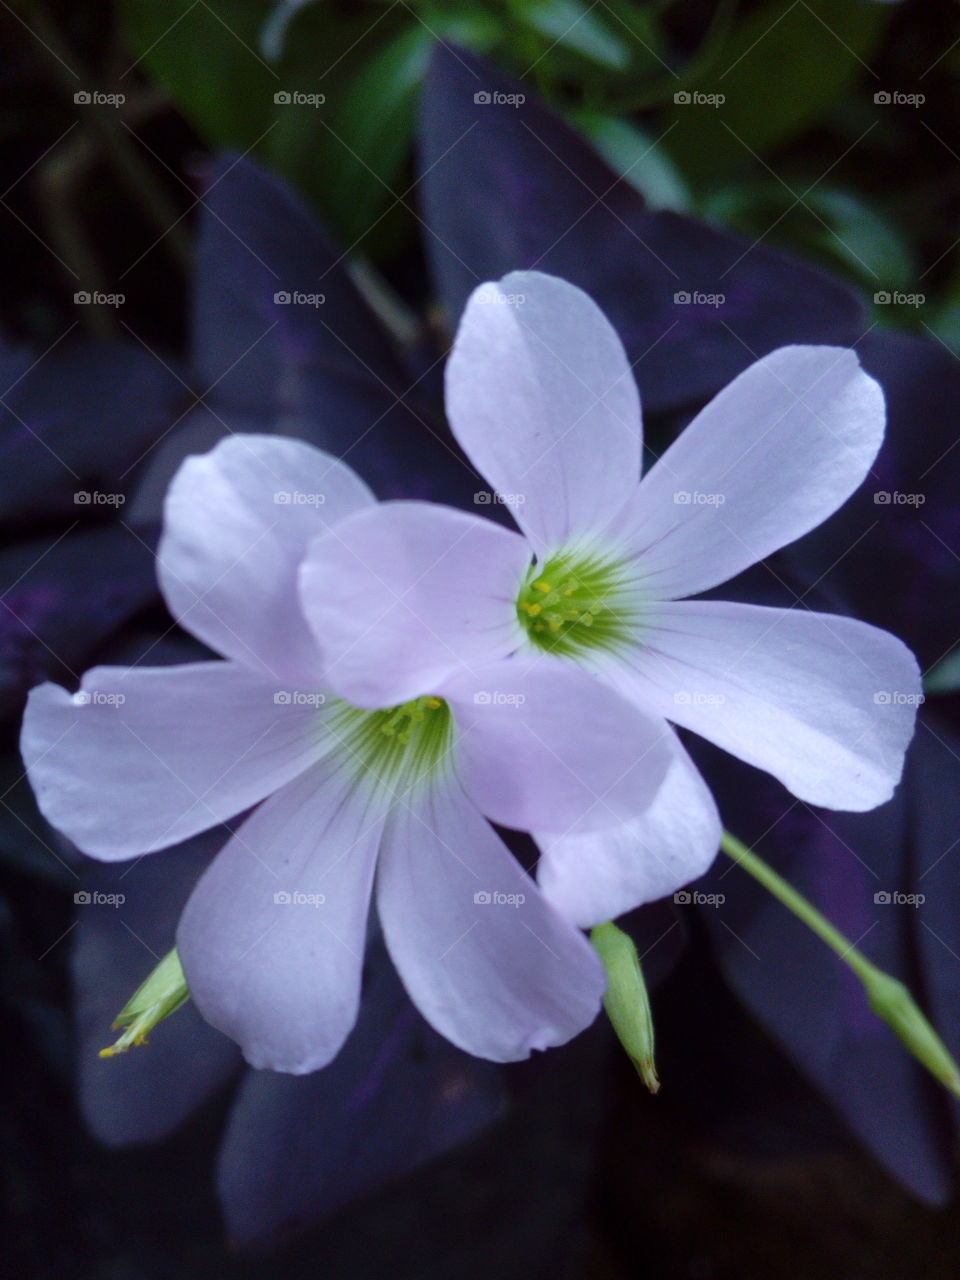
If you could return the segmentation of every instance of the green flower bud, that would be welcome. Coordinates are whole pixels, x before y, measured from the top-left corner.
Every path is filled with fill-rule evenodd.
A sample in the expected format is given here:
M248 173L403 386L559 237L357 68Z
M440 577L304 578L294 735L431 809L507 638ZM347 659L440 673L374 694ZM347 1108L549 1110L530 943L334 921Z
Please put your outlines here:
M113 1045L100 1050L99 1057L109 1057L125 1052L133 1045L147 1044L146 1034L189 999L189 992L177 952L174 948L159 963L126 1004L112 1025L113 1029L124 1028L123 1032Z

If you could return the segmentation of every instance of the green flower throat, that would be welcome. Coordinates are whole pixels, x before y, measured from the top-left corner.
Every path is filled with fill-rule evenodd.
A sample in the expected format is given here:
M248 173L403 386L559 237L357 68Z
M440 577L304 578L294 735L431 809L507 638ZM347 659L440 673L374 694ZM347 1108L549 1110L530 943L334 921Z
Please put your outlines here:
M368 711L342 703L333 712L330 724L331 732L338 738L360 777L381 783L393 790L406 790L418 782L436 776L449 754L453 738L453 717L449 706L443 699L433 696L423 696L384 710Z
M517 599L517 614L521 624L536 647L560 656L576 656L592 651L617 652L635 633L636 611L632 603L626 566L621 561L582 552L559 552L530 568Z

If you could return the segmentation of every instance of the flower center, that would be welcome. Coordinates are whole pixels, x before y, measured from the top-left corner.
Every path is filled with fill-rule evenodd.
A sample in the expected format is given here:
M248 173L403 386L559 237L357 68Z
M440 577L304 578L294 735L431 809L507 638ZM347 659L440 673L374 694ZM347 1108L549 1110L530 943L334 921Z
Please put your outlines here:
M406 791L419 782L432 777L440 770L448 754L453 737L453 716L445 700L432 696L422 696L391 708L373 711L365 710L343 703L333 710L330 723L331 732L339 739L346 755L362 780L380 783L394 791Z
M626 565L620 560L594 552L580 550L559 552L531 566L517 599L517 616L535 646L561 656L575 656L591 650L617 651L632 637L638 620L637 608Z

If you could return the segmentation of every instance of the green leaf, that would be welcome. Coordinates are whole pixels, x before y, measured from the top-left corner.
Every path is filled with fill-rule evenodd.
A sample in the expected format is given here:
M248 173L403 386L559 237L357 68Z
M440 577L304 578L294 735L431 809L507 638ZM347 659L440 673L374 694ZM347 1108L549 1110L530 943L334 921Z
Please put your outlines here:
M924 682L925 691L929 694L936 695L952 694L960 691L960 649L950 654L935 666L926 676Z
M654 139L633 124L596 112L579 110L570 113L571 120L587 137L611 167L644 196L651 208L687 212L692 206L691 193L683 177L661 144L655 144Z
M407 184L401 177L412 151L417 96L433 40L431 33L419 24L406 25L392 34L384 23L386 40L375 46L369 41L342 60L325 83L326 103L315 111L298 109L284 114L270 140L270 152L278 169L297 183L349 245L362 236L395 201ZM299 26L297 42L289 41L282 65L285 78L296 79L296 68L318 64L315 42L304 43Z
M631 59L630 47L604 23L596 6L582 3L578 0L549 0L533 3L528 0L523 0L514 7L514 18L547 39L551 46L559 46L574 52L603 67L620 72L629 66Z
M720 105L678 100L666 108L665 122L676 122L667 143L687 177L700 182L754 165L754 153L764 154L796 137L813 122L822 119L830 107L862 76L891 17L891 7L866 0L777 0L747 13L713 57L710 68L695 84L686 78L675 86L677 93L723 95Z
M785 173L782 181L772 178L754 182L730 184L714 191L702 201L701 210L706 216L753 238L760 238L814 258L872 293L882 290L908 290L916 274L915 262L906 240L889 219L860 196L840 188L818 185L810 174Z
M219 0L215 8L189 0L119 0L125 38L138 64L147 70L156 83L167 92L196 131L210 146L248 148L270 127L275 117L273 94L282 87L276 71L267 64L260 52L260 34L271 7L270 0Z

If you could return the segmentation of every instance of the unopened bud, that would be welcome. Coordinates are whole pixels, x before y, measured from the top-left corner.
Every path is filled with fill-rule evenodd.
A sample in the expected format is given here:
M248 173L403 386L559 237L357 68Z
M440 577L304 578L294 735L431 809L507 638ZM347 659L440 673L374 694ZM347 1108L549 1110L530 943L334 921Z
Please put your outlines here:
M125 1052L133 1045L147 1044L147 1035L153 1028L179 1008L190 996L177 951L173 949L159 963L126 1004L112 1025L113 1029L123 1028L123 1032L113 1045L100 1050L100 1057L109 1057Z
M651 1007L636 946L629 936L609 921L591 929L591 941L605 968L608 980L604 1006L616 1034L649 1091L656 1095L660 1087L654 1060L655 1039Z

